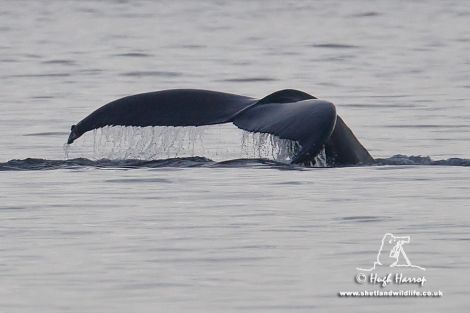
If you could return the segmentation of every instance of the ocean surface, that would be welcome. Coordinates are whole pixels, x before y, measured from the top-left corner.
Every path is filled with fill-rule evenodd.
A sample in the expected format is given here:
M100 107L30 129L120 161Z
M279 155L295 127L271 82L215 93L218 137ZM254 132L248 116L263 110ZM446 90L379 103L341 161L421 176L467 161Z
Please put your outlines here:
M0 0L0 312L408 312L468 312L470 287L470 120L470 3L462 1L10 1ZM284 88L298 89L335 103L337 110L362 143L378 161L377 165L339 168L308 168L286 165L259 154L259 140L244 141L225 124L199 142L200 132L186 143L191 149L177 149L165 156L156 151L140 154L149 135L143 130L118 130L112 135L92 131L64 149L71 126L105 103L127 95L171 88L196 88L223 91L259 98ZM339 298L340 291L381 290L377 286L356 283L357 267L372 266L385 233L411 237L403 247L410 262L426 268L424 286L399 285L392 289L441 290L442 298ZM139 148L134 142L123 148L117 142L123 138L134 138L139 134ZM181 142L173 129L161 137Z

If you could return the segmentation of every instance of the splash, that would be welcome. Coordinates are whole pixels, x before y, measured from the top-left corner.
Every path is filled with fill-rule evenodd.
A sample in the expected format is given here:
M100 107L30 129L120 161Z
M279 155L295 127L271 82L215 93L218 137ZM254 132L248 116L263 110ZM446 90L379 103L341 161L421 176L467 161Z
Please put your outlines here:
M312 167L328 167L326 153L324 145L321 150L316 157L315 156L314 162L312 165Z

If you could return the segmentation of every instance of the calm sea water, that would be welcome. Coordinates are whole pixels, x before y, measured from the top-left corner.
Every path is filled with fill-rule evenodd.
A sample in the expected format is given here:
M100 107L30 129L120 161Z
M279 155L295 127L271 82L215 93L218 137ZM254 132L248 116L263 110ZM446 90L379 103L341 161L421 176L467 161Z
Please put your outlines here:
M467 165L470 157L470 6L463 1L217 1L0 1L0 133L0 275L0 311L13 312L401 312L413 307L419 312L467 312L468 305L470 265L470 168L451 164ZM412 162L407 158L388 166L302 169L261 161L234 161L220 164L201 158L148 163L75 160L65 162L63 146L71 126L98 107L124 95L170 88L203 88L261 97L279 89L296 88L336 103L338 111L375 158L388 158L395 154L429 156L434 160L457 159L427 167L428 159ZM375 259L383 234L411 235L405 251L412 262L425 267L426 285L419 290L443 290L442 298L346 299L337 297L338 291L378 289L353 283L357 267L370 265ZM218 137L222 150L230 148L231 133L222 131ZM72 149L73 157L90 157ZM30 158L39 160L9 161Z

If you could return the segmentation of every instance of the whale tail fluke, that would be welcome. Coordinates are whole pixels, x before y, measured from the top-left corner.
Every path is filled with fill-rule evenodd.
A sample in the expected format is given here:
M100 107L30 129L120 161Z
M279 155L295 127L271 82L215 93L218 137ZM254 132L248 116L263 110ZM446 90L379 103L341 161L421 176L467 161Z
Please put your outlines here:
M328 163L334 166L338 166L358 164L368 165L374 163L374 160L367 150L359 141L340 116L337 116L335 128L325 145L325 150Z
M287 89L275 92L259 100L249 97L226 93L205 90L189 89L174 89L134 95L122 98L109 103L98 109L73 126L68 141L68 145L72 143L83 134L91 130L108 126L135 126L139 127L154 126L197 126L227 123L231 122L241 129L253 132L268 133L283 139L287 139L298 142L302 147L292 160L292 163L310 163L324 146L329 160L336 165L345 165L361 163L371 163L373 159L340 117L336 115L335 107L332 103L318 99L302 91Z

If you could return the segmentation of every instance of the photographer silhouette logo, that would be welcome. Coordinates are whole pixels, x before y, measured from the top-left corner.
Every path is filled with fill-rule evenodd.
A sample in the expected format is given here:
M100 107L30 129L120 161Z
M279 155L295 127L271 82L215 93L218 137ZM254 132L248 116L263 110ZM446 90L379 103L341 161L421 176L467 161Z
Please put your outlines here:
M368 268L357 268L358 271L375 271L377 266L382 266L394 268L400 267L403 268L403 267L416 268L425 271L426 268L412 264L410 260L403 249L403 245L410 243L410 236L396 236L390 233L385 233L382 239L381 245L378 251L376 259L372 267Z

